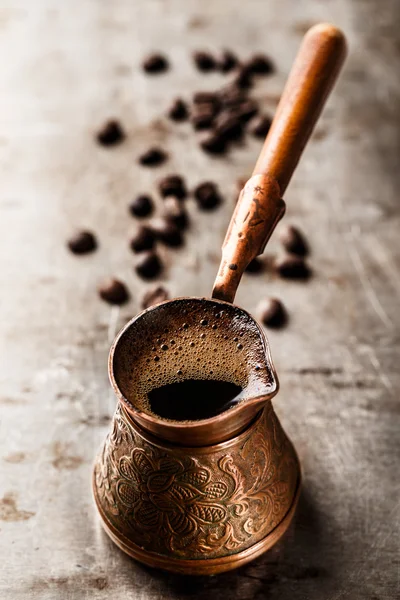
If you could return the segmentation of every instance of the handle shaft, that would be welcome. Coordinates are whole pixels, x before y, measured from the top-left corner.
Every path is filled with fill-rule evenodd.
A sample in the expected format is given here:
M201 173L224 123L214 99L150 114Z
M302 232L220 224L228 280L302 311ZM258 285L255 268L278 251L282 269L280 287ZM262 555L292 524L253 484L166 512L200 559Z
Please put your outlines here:
M293 65L276 112L275 117L253 172L253 174L268 174L277 180L283 195L330 92L338 75L346 54L346 43L342 32L330 24L320 24L311 28L305 36Z
M240 195L226 235L222 250L222 259L213 290L212 297L232 302L242 275L249 262L262 252L276 225L284 213L286 207L281 197L285 191L307 142L340 70L346 54L346 41L341 31L329 24L320 24L311 28L304 38L292 68L270 129L250 180L246 184Z

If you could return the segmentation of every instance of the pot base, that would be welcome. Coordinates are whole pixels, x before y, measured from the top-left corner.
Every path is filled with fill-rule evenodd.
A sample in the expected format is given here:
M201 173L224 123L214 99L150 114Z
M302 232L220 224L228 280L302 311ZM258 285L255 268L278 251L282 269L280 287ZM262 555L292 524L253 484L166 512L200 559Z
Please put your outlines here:
M181 574L192 575L214 575L238 568L253 560L274 546L286 532L294 516L299 498L301 486L300 480L292 505L283 519L272 532L263 539L247 549L236 554L214 559L199 559L185 560L166 557L159 554L147 551L139 546L115 529L105 516L97 499L94 482L94 495L103 528L112 541L129 556L150 567Z

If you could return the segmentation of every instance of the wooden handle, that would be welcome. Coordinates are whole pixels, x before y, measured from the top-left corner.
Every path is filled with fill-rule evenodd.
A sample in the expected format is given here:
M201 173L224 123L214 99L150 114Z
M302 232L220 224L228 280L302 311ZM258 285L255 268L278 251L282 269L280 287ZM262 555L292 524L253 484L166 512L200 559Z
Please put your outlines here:
M212 297L232 302L244 270L252 259L261 254L276 225L285 212L285 205L281 197L285 191L307 142L340 70L346 54L346 43L342 32L330 24L320 24L311 28L304 38L292 68L270 129L250 180L246 184L240 195L223 244L221 265L213 289Z
M342 32L330 24L320 24L311 28L304 38L293 66L276 112L275 117L253 172L253 174L268 174L276 179L283 195L320 114L324 104L334 84L346 54L346 43Z

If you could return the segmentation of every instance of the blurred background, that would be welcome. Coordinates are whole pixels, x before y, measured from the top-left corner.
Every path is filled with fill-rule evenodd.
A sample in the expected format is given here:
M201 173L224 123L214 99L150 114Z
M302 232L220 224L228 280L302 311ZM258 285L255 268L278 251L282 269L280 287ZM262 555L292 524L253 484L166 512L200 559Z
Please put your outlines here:
M398 198L400 137L399 4L396 0L266 0L145 0L67 0L2 0L0 7L0 253L0 357L0 595L3 600L125 597L130 599L199 598L261 598L378 600L395 598L399 583L399 326L400 262ZM284 539L271 551L237 572L212 578L186 578L150 571L123 555L104 535L92 502L90 484L92 461L108 430L116 403L107 378L107 354L117 331L143 307L144 294L160 285L172 296L209 295L219 263L221 245L238 193L238 180L249 178L263 141L250 133L220 155L204 153L190 119L176 122L167 115L174 99L181 98L190 106L195 92L215 91L232 82L237 72L199 71L192 54L202 49L216 58L229 49L243 62L260 53L272 60L273 72L257 77L248 94L263 115L272 117L300 42L310 25L327 20L342 28L349 40L349 57L286 194L287 212L283 222L298 226L307 240L312 277L301 281L284 279L268 268L268 259L282 254L278 231L268 245L263 271L245 274L235 301L260 319L260 301L272 295L282 300L289 316L285 327L266 330L282 388L273 405L300 455L305 483L296 519ZM180 248L156 246L164 269L151 283L135 271L139 259L128 247L140 221L130 214L129 204L140 194L150 194L156 216L163 210L158 181L169 174L181 175L190 194L185 204L191 222ZM99 296L99 288L109 276L122 281L130 295L123 305L111 305ZM210 212L193 199L192 190L207 180L217 185L222 202ZM78 257L69 251L68 241L81 229L96 235L97 250ZM119 144L99 144L99 134L110 119L117 120L124 134ZM147 73L142 63L153 52L161 53L170 66L162 73ZM162 164L151 167L141 164L142 155L155 146L168 156Z

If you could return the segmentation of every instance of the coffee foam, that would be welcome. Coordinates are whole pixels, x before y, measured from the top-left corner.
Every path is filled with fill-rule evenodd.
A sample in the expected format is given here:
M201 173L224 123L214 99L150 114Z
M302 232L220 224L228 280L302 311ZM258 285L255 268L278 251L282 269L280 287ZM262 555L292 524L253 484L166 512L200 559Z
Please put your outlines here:
M147 393L156 388L188 379L220 380L234 383L242 388L241 400L268 392L275 384L270 365L266 365L263 337L255 321L246 313L237 307L208 300L195 298L175 300L150 309L133 321L120 337L114 351L113 366L115 381L126 400L137 409L152 415Z

